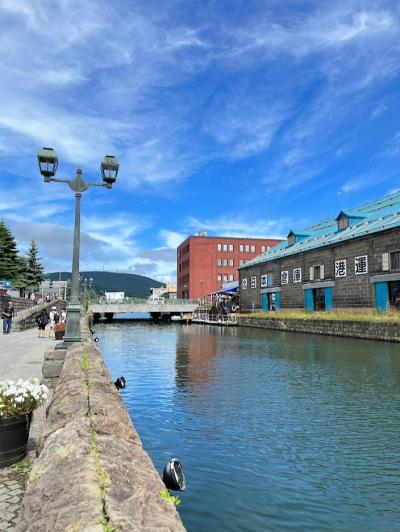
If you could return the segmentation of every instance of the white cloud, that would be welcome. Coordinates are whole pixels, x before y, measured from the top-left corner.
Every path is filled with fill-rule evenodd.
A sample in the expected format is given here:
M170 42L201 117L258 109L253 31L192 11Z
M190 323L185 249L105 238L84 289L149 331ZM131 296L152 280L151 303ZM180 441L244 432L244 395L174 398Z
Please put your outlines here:
M228 236L262 238L282 238L282 234L286 234L290 225L290 218L283 218L278 220L270 219L253 219L249 216L240 218L237 215L233 216L224 215L213 219L205 219L201 220L194 217L188 217L184 222L185 227L191 232L196 231L200 228L213 234L220 236Z
M168 230L160 230L159 235L161 239L167 248L172 248L176 249L187 237L187 235L186 234Z

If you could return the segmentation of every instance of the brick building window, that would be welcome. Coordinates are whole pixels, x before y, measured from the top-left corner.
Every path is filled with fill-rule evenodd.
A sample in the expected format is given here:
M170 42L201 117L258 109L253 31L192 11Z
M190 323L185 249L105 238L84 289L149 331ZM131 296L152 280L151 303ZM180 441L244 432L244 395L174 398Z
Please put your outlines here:
M223 250L225 253L228 249L228 248L227 244L223 244Z
M229 265L230 267L234 267L234 260L233 259L229 259Z
M229 281L233 281L234 279L234 274L229 274Z
M261 248L261 253L264 253L266 250L266 246L262 245Z
M400 251L397 251L390 253L390 269L393 270L400 270Z
M245 245L245 252L248 253L250 252L250 246L249 245Z
M222 265L226 267L227 265L227 259L223 259L222 263L224 264Z
M223 277L223 281L226 282L228 281L228 274L224 274Z
M217 281L221 282L222 280L222 275L221 274L217 274Z
M217 266L220 267L222 266L222 259L218 258L217 261Z
M251 252L254 253L255 253L255 245L251 245Z
M240 245L240 252L243 253L244 251L244 245Z
M251 278L251 288L256 288L256 277L254 276L252 277Z
M233 252L234 250L234 246L233 244L229 244L228 248L230 252Z
M242 281L242 288L243 290L247 289L247 278L243 278Z
M217 244L217 251L222 251L222 244Z

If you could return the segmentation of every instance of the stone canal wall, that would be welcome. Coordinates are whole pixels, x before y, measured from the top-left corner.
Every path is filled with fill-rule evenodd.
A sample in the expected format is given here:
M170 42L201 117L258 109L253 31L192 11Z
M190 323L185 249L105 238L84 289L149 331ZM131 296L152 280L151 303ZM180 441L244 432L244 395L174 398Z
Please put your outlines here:
M37 443L38 458L34 461L22 507L18 527L18 531L105 531L118 530L135 531L152 530L181 531L185 530L173 503L159 495L165 488L147 453L143 450L141 442L120 396L112 381L101 354L92 339L86 323L82 321L83 342L72 346L66 351L62 371L47 413L46 425Z
M301 333L306 333L327 335L367 339L400 342L400 324L396 323L385 322L334 320L303 319L279 317L273 318L245 317L238 317L238 325L268 329Z

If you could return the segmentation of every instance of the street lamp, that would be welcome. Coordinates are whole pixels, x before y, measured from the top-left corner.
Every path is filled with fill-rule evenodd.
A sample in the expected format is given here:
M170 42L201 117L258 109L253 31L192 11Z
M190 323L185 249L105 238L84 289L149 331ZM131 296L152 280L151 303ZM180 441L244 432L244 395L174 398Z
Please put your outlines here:
M104 183L99 183L85 182L82 178L82 171L79 167L76 172L76 178L72 180L54 178L58 164L58 159L54 149L44 147L39 151L37 156L40 170L45 182L56 182L67 183L75 193L76 202L75 207L75 218L71 285L71 292L70 301L67 307L67 311L64 342L56 347L59 348L66 348L73 343L82 341L80 323L81 307L79 301L79 264L80 242L80 201L83 193L91 186L103 186L111 190L113 184L116 180L119 168L118 160L114 156L106 155L101 163L101 172Z

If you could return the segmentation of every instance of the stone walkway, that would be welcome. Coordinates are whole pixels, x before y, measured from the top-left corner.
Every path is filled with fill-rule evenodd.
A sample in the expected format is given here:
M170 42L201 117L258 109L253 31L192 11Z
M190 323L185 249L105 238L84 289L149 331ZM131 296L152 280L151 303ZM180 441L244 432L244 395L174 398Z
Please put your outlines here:
M42 376L42 365L46 348L55 346L55 340L51 338L37 338L37 329L29 329L21 332L12 332L8 335L0 334L0 380L35 377L40 380ZM35 454L35 443L45 420L45 405L34 413L28 445L28 454L24 461L11 467L0 469L0 531L10 530L15 527L21 502L25 491L26 483L29 472L29 465Z

